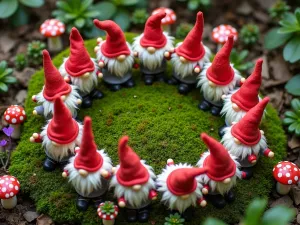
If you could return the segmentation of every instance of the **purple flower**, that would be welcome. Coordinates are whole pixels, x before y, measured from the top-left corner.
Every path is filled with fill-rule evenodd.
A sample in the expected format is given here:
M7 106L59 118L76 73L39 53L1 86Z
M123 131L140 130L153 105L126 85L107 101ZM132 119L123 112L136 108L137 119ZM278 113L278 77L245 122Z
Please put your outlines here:
M4 129L3 127L3 132L9 137L10 137L14 130L14 128L12 127L5 127Z
M4 138L3 140L0 141L0 146L2 146L2 147L6 146L7 142Z

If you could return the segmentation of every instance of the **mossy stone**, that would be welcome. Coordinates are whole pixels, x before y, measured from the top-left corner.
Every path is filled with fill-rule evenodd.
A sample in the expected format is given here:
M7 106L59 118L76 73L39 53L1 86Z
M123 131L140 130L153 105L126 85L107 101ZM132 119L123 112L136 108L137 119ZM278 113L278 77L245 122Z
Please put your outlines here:
M145 86L140 77L139 70L134 70L134 77L138 85L131 89L123 89L117 92L110 92L101 82L99 87L105 94L105 98L93 102L93 108L80 111L80 117L87 115L92 116L94 134L99 149L105 149L113 160L114 165L118 164L117 149L118 139L125 134L130 136L130 146L155 169L155 173L159 174L165 165L168 158L173 158L175 162L187 162L194 165L206 148L199 136L201 132L206 132L216 138L218 129L224 122L223 118L215 117L210 114L199 110L197 106L201 97L198 89L186 96L177 93L177 88L163 83L156 83L151 86ZM50 173L43 170L42 165L45 155L41 145L30 143L29 139L32 133L40 131L45 122L42 117L30 116L33 109L36 104L31 101L31 96L39 92L43 85L43 71L38 71L31 79L28 90L28 97L25 104L28 118L24 125L21 140L17 148L13 153L10 169L10 173L20 179L22 191L30 196L35 201L38 212L47 214L59 223L67 222L85 224L101 224L95 209L91 207L84 213L78 211L75 205L76 193L72 187L61 175L61 171L57 170ZM194 220L187 224L198 225L207 217L217 217L229 223L238 222L243 213L245 208L252 199L258 196L267 198L273 185L272 168L276 162L284 158L287 141L278 116L274 108L268 106L266 116L262 126L268 140L269 146L276 154L275 159L261 158L256 167L254 177L248 181L239 181L235 189L237 200L220 211L209 204L206 208L197 208ZM153 205L150 221L154 221L158 224L163 224L164 219L168 212L166 208L157 200ZM64 57L69 56L69 50L65 50L52 60L57 67L62 63ZM85 41L86 46L90 53L94 57L93 49L96 44L95 40ZM127 224L121 215L117 220L117 224ZM134 34L126 34L128 42L132 41ZM112 201L112 190L107 197ZM171 74L171 69L169 65L167 74Z

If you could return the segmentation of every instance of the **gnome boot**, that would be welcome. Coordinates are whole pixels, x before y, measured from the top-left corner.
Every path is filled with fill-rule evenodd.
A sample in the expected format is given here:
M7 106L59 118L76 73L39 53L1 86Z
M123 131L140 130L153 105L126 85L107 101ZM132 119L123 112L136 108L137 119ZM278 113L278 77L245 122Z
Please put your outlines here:
M110 85L110 90L114 92L119 91L121 89L121 85L119 84L114 84Z
M212 205L218 209L223 209L225 207L226 203L225 199L224 198L221 194L218 194L214 195L206 195L207 202L208 200Z
M232 203L235 199L235 195L233 191L231 190L229 190L224 196L225 200L229 203Z
M211 110L211 114L215 116L219 116L222 108L217 106L212 106Z
M170 85L177 85L179 83L177 79L173 76L172 75L171 79L170 79L166 82Z
M56 162L52 159L48 157L47 156L44 162L43 167L45 171L50 172L55 170L58 163Z
M146 206L146 208L140 209L138 212L138 221L142 223L144 223L148 221L149 217L149 210Z
M205 111L209 110L211 106L211 105L208 101L204 100L198 105L198 107L199 109Z
M154 75L146 74L144 76L144 81L145 85L152 85L154 81L154 77L155 79Z
M82 97L82 102L81 107L84 108L90 108L92 105L92 100L90 96L89 95L85 95L87 96Z
M87 210L89 205L89 200L91 199L85 198L82 196L78 195L77 201L76 204L78 210L81 211L85 211Z
M180 83L178 87L178 92L183 95L184 95L188 94L191 90L192 88L190 87L192 86L184 83Z
M156 77L156 81L161 82L165 82L165 77L164 72L157 74Z
M191 207L187 208L182 214L182 216L185 220L186 221L191 221L194 217L194 209Z
M126 209L125 214L126 212L126 218L128 222L136 222L137 220L137 210L133 209Z
M135 82L131 77L129 80L125 82L124 86L128 88L131 88L135 86Z
M94 89L90 94L91 98L94 99L100 99L104 97L102 96L104 96L102 92L96 89Z
M253 177L253 168L251 167L243 167L242 170L242 179L248 180L249 179Z
M104 197L103 199L104 195L103 195L95 198L93 198L94 207L97 209L99 205L103 202L104 202Z
M225 133L224 128L225 128L228 126L225 124L218 129L218 133L221 138L223 137Z

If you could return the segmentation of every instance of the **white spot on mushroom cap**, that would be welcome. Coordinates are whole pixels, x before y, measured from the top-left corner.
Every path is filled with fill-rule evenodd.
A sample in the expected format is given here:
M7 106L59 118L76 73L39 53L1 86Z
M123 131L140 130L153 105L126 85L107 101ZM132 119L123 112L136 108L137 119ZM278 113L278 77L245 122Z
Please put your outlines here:
M295 176L294 179L296 181L298 181L299 177L298 179L298 176Z
M16 123L17 121L14 117L12 120L12 123Z
M10 197L9 194L6 194L5 197L8 198Z
M292 180L288 180L288 184L292 184Z
M290 177L291 176L290 173L286 173L286 177Z
M9 114L8 116L7 114L5 117L6 120L9 120L10 118Z
M282 173L278 173L278 177L281 178L282 177Z

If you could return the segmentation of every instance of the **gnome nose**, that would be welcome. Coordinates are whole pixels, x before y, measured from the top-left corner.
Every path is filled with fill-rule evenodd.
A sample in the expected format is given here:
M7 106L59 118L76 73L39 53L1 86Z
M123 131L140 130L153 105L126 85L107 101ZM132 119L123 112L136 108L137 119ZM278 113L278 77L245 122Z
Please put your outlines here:
M209 81L209 86L212 87L216 87L216 84L211 81Z
M188 194L180 196L180 198L184 200L188 199L190 195Z
M140 185L135 185L131 188L135 191L139 191L140 190L142 186Z
M79 174L83 177L87 177L88 173L87 171L83 169L79 169Z
M119 55L117 58L117 59L119 62L123 62L125 60L126 56L124 55Z
M87 78L91 75L89 74L91 73L87 72L83 74L83 78Z
M227 179L223 180L223 183L226 184L230 183L231 182L231 178L225 178Z
M156 49L153 47L148 47L147 49L148 53L152 54L155 53Z
M180 60L182 63L186 63L187 61L187 59L181 56L180 55Z
M237 112L241 110L240 109L238 105L234 103L232 105L233 110Z

